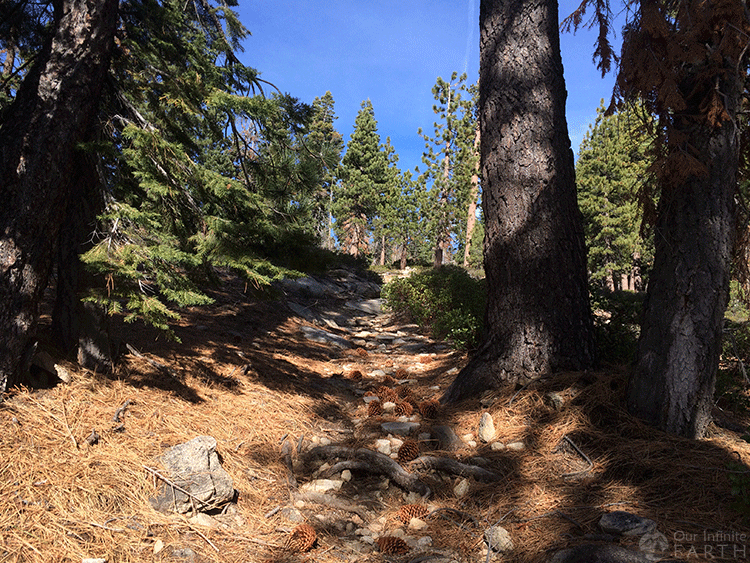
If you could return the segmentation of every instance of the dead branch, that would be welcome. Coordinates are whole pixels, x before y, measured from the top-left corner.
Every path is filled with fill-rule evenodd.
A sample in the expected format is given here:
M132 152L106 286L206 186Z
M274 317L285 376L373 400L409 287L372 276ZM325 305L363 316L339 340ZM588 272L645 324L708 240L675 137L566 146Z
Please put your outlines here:
M569 473L562 474L563 478L581 475L589 472L593 468L594 464L586 454L582 452L580 448L579 448L567 435L563 436L563 440L567 441L574 449L589 465L588 467L583 470Z
M145 356L136 349L129 344L125 343L126 348L134 355L139 358L143 359L162 372L165 373L179 382L180 379L176 373L170 368L166 365L159 362L151 359Z
M128 399L117 409L111 421L117 423L121 422L121 416L129 405L133 402L129 399Z
M366 523L369 519L367 513L359 506L345 502L329 494L312 492L294 494L295 500L302 500L308 502L315 503L328 506L335 509L356 514Z
M292 450L293 449L289 440L284 440L281 450L281 454L287 469L287 484L290 489L296 489L298 485L293 471Z
M503 478L503 476L494 472L485 469L481 467L462 463L450 458L429 456L421 456L412 462L412 467L417 468L421 470L430 469L442 471L455 475L466 477L470 477L481 482L494 482Z
M329 445L314 447L305 454L305 460L311 460L317 458L329 459L334 458L345 458L353 460L366 462L368 471L385 475L398 485L408 491L416 492L422 496L429 496L431 492L430 488L419 480L419 476L405 471L402 466L384 454L364 448L355 449L341 446Z

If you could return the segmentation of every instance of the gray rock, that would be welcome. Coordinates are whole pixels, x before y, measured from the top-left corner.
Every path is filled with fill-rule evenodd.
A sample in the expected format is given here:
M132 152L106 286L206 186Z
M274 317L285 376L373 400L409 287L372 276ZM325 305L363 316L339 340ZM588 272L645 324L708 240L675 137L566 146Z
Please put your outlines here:
M652 520L645 518L623 511L615 511L602 515L598 525L604 532L618 535L633 536L637 536L652 532L656 529L656 523Z
M346 303L346 307L352 309L366 313L374 315L378 314L382 312L382 299L378 298L376 299L372 299L361 301L350 301Z
M385 434L408 435L415 431L420 427L420 423L410 422L386 422L381 424L381 428Z
M587 544L559 551L550 559L549 563L653 563L647 554L616 545L610 544Z
M493 419L491 415L487 412L484 412L481 417L477 433L480 440L485 443L488 443L492 441L495 435L495 429Z
M464 443L449 426L441 425L433 426L430 431L431 440L434 444L436 448L440 450L451 451L463 448L465 445Z
M161 480L156 497L149 499L152 506L158 511L165 513L175 512L180 513L187 513L195 510L202 511L222 506L231 501L234 496L233 479L221 466L216 449L216 440L209 436L199 436L189 442L172 447L163 454L161 461L167 469L167 476L173 484L189 493L188 495Z
M306 320L311 321L311 322L316 320L316 315L308 308L296 303L292 301L287 302L288 307L292 310L292 312Z
M485 530L484 539L491 551L498 553L506 553L513 550L514 545L508 531L504 528L500 526L494 526Z
M347 349L351 348L351 344L344 338L319 328L303 326L300 329L308 340L326 344L330 344L343 349Z

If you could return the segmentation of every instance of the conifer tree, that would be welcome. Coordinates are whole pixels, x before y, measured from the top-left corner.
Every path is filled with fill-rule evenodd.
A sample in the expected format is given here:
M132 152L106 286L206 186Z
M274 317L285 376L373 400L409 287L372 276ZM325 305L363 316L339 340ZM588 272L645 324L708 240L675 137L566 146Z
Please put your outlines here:
M462 247L465 241L466 217L473 186L472 181L478 159L474 144L476 128L476 121L474 112L476 88L465 86L466 74L459 75L455 71L448 82L439 77L432 91L436 101L432 111L439 116L439 121L434 123L434 132L431 137L418 130L426 142L423 160L426 166L425 180L431 184L423 211L423 217L429 226L430 239L434 247L434 265L439 266L447 260L451 247L460 241Z
M365 100L355 120L355 124L337 175L338 179L337 188L334 192L333 213L336 220L337 235L346 252L354 256L358 256L370 253L371 243L372 222L379 209L379 198L389 183L388 158L385 148L381 145L371 100Z
M653 250L650 238L641 236L641 213L638 196L647 180L647 170L651 161L648 152L651 138L646 131L651 119L640 106L630 106L611 115L606 115L602 100L595 122L589 129L582 142L576 167L579 206L583 215L588 254L589 273L591 286L600 290L631 289L641 290L645 288L642 269L652 262Z

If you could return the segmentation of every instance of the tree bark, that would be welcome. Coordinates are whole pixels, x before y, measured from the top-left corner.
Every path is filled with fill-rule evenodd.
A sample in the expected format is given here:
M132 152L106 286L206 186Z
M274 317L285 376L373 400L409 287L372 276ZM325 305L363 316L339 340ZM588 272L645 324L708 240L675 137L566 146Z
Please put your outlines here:
M586 256L581 216L577 206L573 159L565 116L565 89L559 42L557 1L553 0L482 0L480 8L480 93L479 108L484 211L486 226L484 251L488 293L483 344L442 398L451 404L511 380L532 378L563 369L581 370L594 365L593 325L588 298Z
M55 13L51 36L24 81L0 128L0 201L4 202L0 215L0 334L0 393L16 382L23 368L20 362L36 328L38 303L47 284L60 226L74 186L68 181L78 143L84 140L97 111L104 74L108 66L117 18L118 0L59 0L54 3Z
M701 98L693 80L687 80L685 90L696 102L674 116L675 129L686 138L692 154L700 155L706 173L691 176L680 185L663 187L659 203L655 235L654 265L649 278L637 360L628 388L628 407L630 412L666 432L693 438L702 437L711 419L711 406L721 348L723 320L729 297L730 268L734 245L739 144L736 116L742 92L742 82L730 66L721 78L705 86L710 89L714 83L722 93L725 108L730 118L717 128L695 119L701 113L697 103Z

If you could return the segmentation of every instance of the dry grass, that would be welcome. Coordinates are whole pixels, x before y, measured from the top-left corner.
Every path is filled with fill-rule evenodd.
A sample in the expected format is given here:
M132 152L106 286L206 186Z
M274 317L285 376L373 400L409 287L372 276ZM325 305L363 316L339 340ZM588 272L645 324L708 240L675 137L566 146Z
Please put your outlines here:
M147 356L169 365L176 378L129 354L110 378L77 371L73 383L45 390L18 390L0 406L0 562L79 562L84 558L103 557L109 562L173 561L185 547L194 550L197 561L337 561L354 553L344 543L355 539L318 524L313 516L328 509L322 506L305 513L319 534L311 555L292 554L281 550L294 524L271 511L290 502L285 466L279 455L281 439L321 436L350 445L368 445L380 421L351 421L366 414L364 402L347 393L348 385L374 389L381 384L367 374L387 363L418 381L411 388L420 400L430 399L453 378L445 372L465 362L463 355L448 352L412 357L368 351L337 354L302 339L295 331L296 321L272 314L274 306L242 304L237 301L192 311L178 331L183 344L155 341L153 333L132 327L123 335ZM583 542L583 534L595 533L600 514L621 508L653 519L670 541L676 532L747 531L738 515L728 508L731 484L727 470L731 461L750 461L750 446L732 433L715 429L709 439L695 442L666 436L640 424L621 410L624 373L563 374L519 391L510 387L460 409L441 409L439 422L453 425L459 437L474 430L484 409L492 414L500 443L524 442L523 451L495 450L484 444L457 453L462 458L480 455L507 478L496 484L471 483L471 494L457 500L452 493L456 478L434 475L427 476L434 493L430 507L445 508L427 519L428 528L419 534L432 536L435 548L449 548L476 562L484 528L500 521L509 531L517 548L505 561L544 562L551 551ZM233 477L243 526L231 529L205 527L155 512L147 502L157 488L149 469L158 467L157 457L168 447L205 434L215 437L225 470ZM373 507L388 518L384 535L402 525L395 514L406 501L392 486ZM545 394L554 390L566 395L565 406L558 411L549 405ZM130 400L120 423L111 420L118 407ZM98 445L84 443L93 428L101 435ZM362 381L349 381L344 374L360 371ZM382 555L376 552L359 560L382 561ZM575 448L590 458L591 468ZM360 486L368 477L358 476Z

